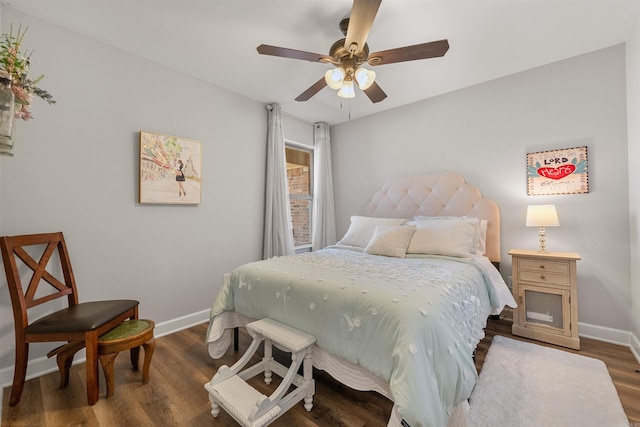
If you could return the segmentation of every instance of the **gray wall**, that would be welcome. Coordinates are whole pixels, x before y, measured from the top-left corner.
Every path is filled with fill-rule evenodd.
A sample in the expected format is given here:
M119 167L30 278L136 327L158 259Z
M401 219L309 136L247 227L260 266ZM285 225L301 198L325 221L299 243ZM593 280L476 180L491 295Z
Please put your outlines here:
M173 71L169 69L2 6L2 29L8 29L11 23L30 25L23 45L34 52L32 75L47 74L40 86L50 91L58 102L54 107L39 100L33 102L33 121L17 123L15 157L0 159L0 232L5 235L54 231L63 231L67 240L82 301L106 298L132 298L140 300L140 316L155 319L158 333L207 319L209 309L221 285L222 275L240 264L260 258L262 245L267 111L263 105ZM139 143L139 130L152 131L201 141L203 146L202 202L199 206L141 205L137 203ZM0 278L0 384L10 384L13 367L13 321L5 277ZM30 357L39 360L52 346L33 345ZM53 360L47 365L30 364L29 374L55 365Z
M612 334L609 339L628 340L631 329L630 252L625 83L625 48L621 45L531 70L372 116L332 127L333 164L338 231L340 236L347 230L349 215L360 212L372 194L387 178L444 171L458 172L500 206L502 219L502 274L510 276L511 262L507 253L511 248L537 249L537 229L524 227L527 204L557 204L561 227L547 229L547 248L553 251L578 252L583 258L578 264L579 286L579 319L582 334ZM527 197L525 167L527 152L588 145L589 155L590 194Z
M637 119L640 115L640 23L636 25L626 45L627 69L627 103L629 151L628 161L629 177L630 230L631 246L631 282L632 304L632 317L634 337L632 348L636 351L636 355L640 360L640 301L640 187L637 183L640 183L640 124Z
M285 141L289 141L309 147L314 147L314 125L283 112L282 117L282 124Z

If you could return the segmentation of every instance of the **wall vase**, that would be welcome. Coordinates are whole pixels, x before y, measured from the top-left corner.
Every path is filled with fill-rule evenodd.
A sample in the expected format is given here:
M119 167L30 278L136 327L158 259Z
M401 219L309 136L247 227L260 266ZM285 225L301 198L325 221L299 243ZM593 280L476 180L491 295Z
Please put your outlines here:
M4 76L0 76L0 155L4 155L13 156L12 150L13 146L12 136L15 118L15 108L16 108L14 95L11 86L11 78Z

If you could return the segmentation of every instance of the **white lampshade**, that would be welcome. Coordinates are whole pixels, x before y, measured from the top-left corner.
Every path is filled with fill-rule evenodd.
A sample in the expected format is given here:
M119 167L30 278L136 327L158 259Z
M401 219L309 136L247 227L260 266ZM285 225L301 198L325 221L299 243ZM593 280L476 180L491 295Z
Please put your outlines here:
M539 253L549 253L546 248L546 232L545 227L550 227L559 226L559 221L555 205L533 205L527 207L526 226L539 227Z
M376 73L363 67L359 67L355 73L355 78L359 85L360 89L365 90L369 88L375 81Z
M344 98L354 98L355 96L355 92L353 82L352 80L344 80L340 89L338 92L338 96Z
M559 221L555 205L532 205L527 207L526 226L547 227L559 226Z
M343 80L345 76L345 73L343 69L339 67L329 70L325 74L325 80L328 86L333 89L337 90L342 87Z

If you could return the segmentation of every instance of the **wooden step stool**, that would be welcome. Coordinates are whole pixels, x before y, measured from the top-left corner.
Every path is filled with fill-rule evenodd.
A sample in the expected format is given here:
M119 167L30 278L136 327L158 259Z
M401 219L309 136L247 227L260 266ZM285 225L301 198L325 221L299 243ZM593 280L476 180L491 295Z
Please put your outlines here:
M153 334L155 324L152 320L142 319L132 319L123 322L114 328L99 337L98 342L98 351L99 359L103 369L107 387L107 397L111 397L114 393L114 361L119 352L129 350L132 365L135 371L138 369L140 345L144 347L144 360L142 374L143 383L147 383L149 379L149 370L152 357L155 347L154 335Z
M248 350L231 368L225 365L221 366L210 382L204 385L208 392L211 404L211 414L216 418L220 411L220 406L244 427L258 427L267 426L302 399L306 410L310 412L315 391L315 384L312 378L312 353L315 337L268 318L264 318L246 325L247 329L254 338ZM263 372L265 384L271 384L272 372L283 378L277 389L268 397L254 389L246 381ZM272 343L291 354L292 364L287 368L272 358ZM241 371L253 356L262 340L264 340L264 356L261 362ZM299 367L304 361L303 376L297 374ZM292 384L297 387L288 394L284 396Z

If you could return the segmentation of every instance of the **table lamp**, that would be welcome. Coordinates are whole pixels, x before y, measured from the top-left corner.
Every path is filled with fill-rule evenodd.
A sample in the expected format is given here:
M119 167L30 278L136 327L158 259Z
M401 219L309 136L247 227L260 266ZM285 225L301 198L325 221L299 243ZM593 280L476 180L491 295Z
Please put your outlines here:
M546 234L545 227L559 226L559 222L555 205L531 205L527 207L526 226L539 227L539 253L550 253L546 249Z

